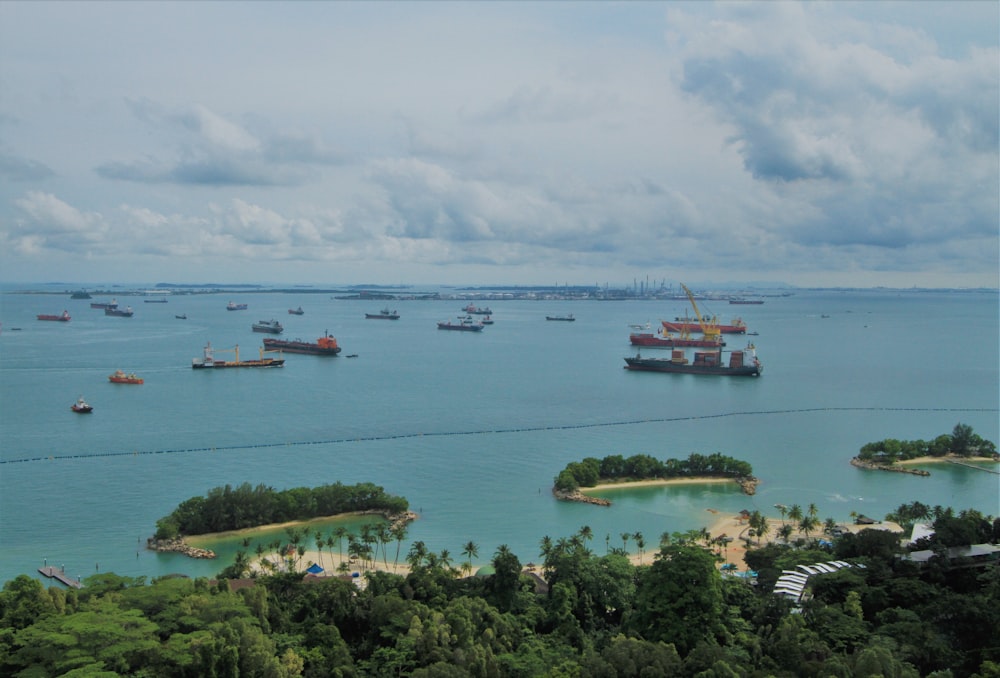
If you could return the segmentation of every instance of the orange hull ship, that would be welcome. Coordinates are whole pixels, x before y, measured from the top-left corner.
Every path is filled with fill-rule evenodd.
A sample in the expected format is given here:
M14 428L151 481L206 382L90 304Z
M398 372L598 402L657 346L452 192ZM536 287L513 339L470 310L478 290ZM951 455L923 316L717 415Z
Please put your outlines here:
M121 370L118 370L108 377L110 382L121 384L143 384L144 380L133 373L127 374Z

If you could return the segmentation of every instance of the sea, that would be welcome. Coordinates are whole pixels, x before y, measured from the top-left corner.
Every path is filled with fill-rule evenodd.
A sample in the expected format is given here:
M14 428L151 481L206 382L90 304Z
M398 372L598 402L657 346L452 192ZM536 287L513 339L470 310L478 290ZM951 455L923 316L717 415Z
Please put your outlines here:
M747 509L777 516L776 504L816 505L820 517L848 521L853 513L880 519L901 504L914 501L1000 515L999 466L934 464L929 477L859 470L848 463L864 444L885 439L932 439L966 423L985 439L1000 442L1000 334L997 291L859 290L797 290L743 306L705 300L701 312L743 319L754 336L727 336L728 349L754 344L765 371L758 379L643 373L623 370L631 327L691 313L685 300L590 301L502 299L472 300L491 307L495 323L480 333L438 331L436 322L457 319L468 299L402 299L389 302L400 320L367 320L385 301L343 299L305 287L281 291L247 290L168 295L162 304L122 292L117 301L135 310L132 318L111 317L68 295L73 285L0 287L0 582L52 565L79 579L101 571L150 579L168 574L214 577L242 546L236 538L215 540L215 560L196 560L144 548L158 521L184 500L226 485L263 484L277 489L371 482L406 498L419 517L410 525L402 552L417 541L459 563L464 545L473 541L483 564L504 544L524 563L539 561L541 539L568 537L589 526L597 553L621 544L634 551L637 531L652 550L662 534L708 527L718 515ZM726 483L609 490L610 507L556 501L551 492L554 477L569 463L588 457L645 454L664 459L717 452L750 462L761 483L753 497ZM283 369L192 370L208 341L218 350L239 348L241 359L258 358L263 336L250 330L254 321L276 319L285 326L283 337L314 341L328 331L344 349L338 358L286 354ZM119 369L142 376L144 385L112 385L107 376ZM37 321L36 314L65 311L73 316L69 323ZM76 415L69 408L81 395L95 408L91 415ZM545 316L573 314L575 322L548 322ZM246 311L226 311L229 301L248 304Z

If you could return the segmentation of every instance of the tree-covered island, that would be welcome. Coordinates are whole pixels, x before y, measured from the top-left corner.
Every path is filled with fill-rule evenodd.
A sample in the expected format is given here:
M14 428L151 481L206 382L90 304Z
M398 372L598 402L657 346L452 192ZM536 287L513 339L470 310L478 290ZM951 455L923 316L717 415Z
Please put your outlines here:
M749 463L718 453L706 455L694 453L686 459L668 459L661 461L649 455L637 454L626 458L621 455L610 455L600 459L588 457L578 462L571 462L555 477L553 492L559 498L608 505L608 501L585 497L580 490L600 485L635 481L689 479L729 479L739 482L745 493L753 495L757 482Z
M261 484L254 486L244 483L234 488L230 485L213 488L204 496L196 496L184 501L170 514L158 520L155 536L149 543L150 547L159 550L180 551L196 557L206 557L182 543L183 537L223 532L352 513L378 513L391 520L405 520L409 518L407 499L386 493L382 487L369 483L345 485L338 482L314 488L303 487L280 490Z
M898 465L903 462L983 459L998 460L997 446L994 442L984 439L974 432L971 426L959 423L954 428L951 434L942 434L930 441L920 440L899 440L891 438L865 444L861 447L857 456L852 459L851 464L863 468L903 472L927 476L929 472Z

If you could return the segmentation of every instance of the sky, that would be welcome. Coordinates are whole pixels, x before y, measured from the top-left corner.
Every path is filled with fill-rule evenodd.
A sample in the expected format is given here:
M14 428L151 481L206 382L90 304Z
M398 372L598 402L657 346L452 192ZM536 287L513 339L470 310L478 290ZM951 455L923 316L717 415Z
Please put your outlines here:
M0 6L0 282L113 281L201 283L623 285L635 280L723 281L820 287L998 287L1000 272L1000 3L994 2L218 2L3 2Z

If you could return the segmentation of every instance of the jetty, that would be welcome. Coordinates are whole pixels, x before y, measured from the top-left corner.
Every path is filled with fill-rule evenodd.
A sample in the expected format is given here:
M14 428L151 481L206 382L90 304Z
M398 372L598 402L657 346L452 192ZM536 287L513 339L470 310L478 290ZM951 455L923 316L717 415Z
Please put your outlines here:
M53 566L38 567L38 572L46 577L54 579L69 587L79 589L84 588L81 582L66 575L63 569L60 569Z
M977 470L983 471L989 473L1000 475L1000 471L995 470L960 461L952 459L945 459L946 462L972 469Z

